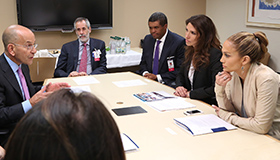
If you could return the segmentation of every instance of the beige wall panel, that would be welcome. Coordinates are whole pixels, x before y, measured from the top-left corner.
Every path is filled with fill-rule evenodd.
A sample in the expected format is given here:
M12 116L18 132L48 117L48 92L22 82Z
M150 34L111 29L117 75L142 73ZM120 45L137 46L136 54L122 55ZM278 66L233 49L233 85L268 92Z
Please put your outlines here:
M276 71L280 72L280 53L279 49L280 39L279 41L280 33L280 29L271 28L259 27L246 26L245 21L246 23L246 10L247 0L206 0L206 14L211 17L216 25L222 43L231 35L237 32L242 31L247 31L253 33L257 31L261 31L265 33L269 40L268 50L271 55L268 65L269 66Z
M109 43L109 39L110 35L128 36L131 40L131 47L138 47L141 39L147 34L149 33L147 22L149 17L153 12L158 11L164 12L168 16L169 26L170 30L184 36L185 32L185 26L184 21L190 16L196 14L205 14L206 8L206 0L140 0L113 0L113 29L105 30L93 30L90 37L101 39L105 41L106 45L110 44ZM47 32L35 32L37 43L39 44L38 49L55 49L60 48L65 43L76 39L75 33ZM1 0L0 10L1 14L0 21L1 21L0 32L2 33L5 28L10 25L17 23L16 10L16 0ZM0 48L3 52L3 44Z

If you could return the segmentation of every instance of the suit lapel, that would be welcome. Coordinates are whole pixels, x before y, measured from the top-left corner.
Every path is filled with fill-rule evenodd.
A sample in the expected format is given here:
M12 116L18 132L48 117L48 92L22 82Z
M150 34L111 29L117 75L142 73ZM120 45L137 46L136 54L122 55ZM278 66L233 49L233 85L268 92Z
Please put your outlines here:
M94 43L94 39L90 38L90 50L91 62L92 66L94 66L94 62L95 62L93 58L92 53L95 48ZM92 69L93 71L93 68Z
M20 87L16 78L13 71L12 70L4 56L4 53L3 53L0 58L0 63L2 70L4 74L3 75L15 90L22 96L22 93Z
M168 54L169 49L170 51L170 46L171 46L173 42L172 43L172 38L170 36L170 32L169 30L165 40L164 45L162 49L162 50L159 63L159 70L160 72L161 68L166 61Z
M74 45L73 50L73 55L72 53L73 57L74 63L73 62L74 66L74 69L72 69L76 71L78 62L79 52L79 40L77 40L75 41L73 47Z
M147 60L147 64L151 64L149 65L148 66L148 70L152 71L153 61L154 48L156 40L153 38L151 38L151 41L147 42L153 44L151 45L148 44L147 47L148 45L147 52L147 53L151 53L146 56L148 56Z

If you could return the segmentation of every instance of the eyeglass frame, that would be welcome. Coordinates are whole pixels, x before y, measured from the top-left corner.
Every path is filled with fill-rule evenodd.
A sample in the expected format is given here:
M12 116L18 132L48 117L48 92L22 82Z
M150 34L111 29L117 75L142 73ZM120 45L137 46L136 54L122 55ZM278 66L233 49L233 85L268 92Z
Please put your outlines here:
M11 44L14 44L16 46L21 46L27 49L28 50L33 50L35 47L35 50L38 46L38 44L33 44L29 46L28 45L24 45L13 43Z

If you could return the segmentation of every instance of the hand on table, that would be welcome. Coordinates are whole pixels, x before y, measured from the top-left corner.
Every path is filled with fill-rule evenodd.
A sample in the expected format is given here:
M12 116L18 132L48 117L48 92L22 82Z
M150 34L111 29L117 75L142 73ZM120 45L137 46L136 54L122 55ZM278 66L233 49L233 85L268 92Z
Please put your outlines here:
M68 76L68 77L72 77L83 76L87 76L88 74L84 72L80 72L80 73L76 71L72 71Z
M182 86L178 86L180 87L177 87L174 93L174 95L182 97L190 98L190 91L189 91L185 88Z
M157 76L151 73L147 73L143 76L149 79L156 80L157 80Z

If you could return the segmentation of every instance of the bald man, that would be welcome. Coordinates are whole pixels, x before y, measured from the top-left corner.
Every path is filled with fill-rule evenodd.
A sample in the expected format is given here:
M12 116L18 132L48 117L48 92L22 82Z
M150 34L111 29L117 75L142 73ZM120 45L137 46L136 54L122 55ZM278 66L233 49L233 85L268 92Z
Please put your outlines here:
M37 86L33 86L30 78L29 69L28 65L32 64L34 55L37 51L36 50L37 44L35 44L35 37L32 31L25 27L18 25L12 25L5 30L2 35L2 39L4 46L4 53L0 57L0 142L1 146L4 146L10 134L13 130L16 124L24 115L28 111L37 103L41 100L45 98L54 91L62 87L71 87L66 83L57 83L49 84L45 87Z

